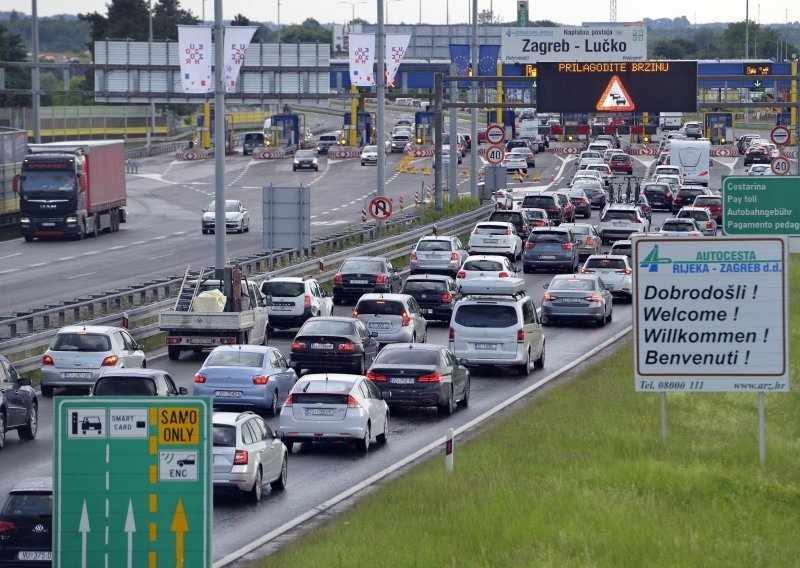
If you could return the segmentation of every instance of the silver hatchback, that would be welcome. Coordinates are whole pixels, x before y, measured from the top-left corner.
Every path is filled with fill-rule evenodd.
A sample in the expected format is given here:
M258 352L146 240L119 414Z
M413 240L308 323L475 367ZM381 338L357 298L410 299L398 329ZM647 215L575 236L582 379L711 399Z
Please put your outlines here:
M420 239L410 257L410 262L409 266L411 274L423 272L428 273L446 273L454 277L468 255L466 249L458 237L452 236L425 236Z
M89 390L103 371L110 368L146 368L146 360L143 346L138 344L125 328L106 326L80 326L65 326L56 335L42 358L41 377L41 388L43 396L52 396L55 387L78 387Z
M374 293L362 295L353 312L353 317L363 321L371 335L381 344L394 343L408 343L425 342L427 338L427 322L421 313L419 306L413 296L406 294L387 294Z

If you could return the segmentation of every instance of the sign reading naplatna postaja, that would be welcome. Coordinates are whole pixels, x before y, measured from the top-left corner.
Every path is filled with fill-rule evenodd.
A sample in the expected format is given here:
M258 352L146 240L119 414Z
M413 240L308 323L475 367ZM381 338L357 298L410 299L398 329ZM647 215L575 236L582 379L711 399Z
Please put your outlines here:
M581 26L555 27L514 27L502 28L501 43L501 55L503 63L533 64L542 62L605 61L643 61L647 59L647 26L640 22L634 23L602 24Z
M785 237L675 239L648 237L633 237L634 376L636 391L775 392L789 392L788 278L788 243Z

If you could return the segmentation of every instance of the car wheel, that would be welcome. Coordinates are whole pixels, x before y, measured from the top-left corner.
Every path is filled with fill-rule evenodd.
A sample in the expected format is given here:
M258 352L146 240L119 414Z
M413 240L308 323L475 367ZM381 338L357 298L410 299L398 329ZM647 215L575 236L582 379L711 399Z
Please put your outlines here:
M363 439L356 441L356 447L359 452L365 453L369 451L371 435L370 428L370 424L368 421L366 428L365 434Z
M141 368L145 369L146 367L147 369L147 364L146 360L143 360L141 366Z
M360 375L365 375L366 367L365 360L363 357L358 364L355 369L355 374Z
M49 386L46 386L42 385L41 387L41 391L43 396L48 398L53 396L53 392L54 388Z
M38 429L38 407L36 403L33 403L31 407L27 422L18 432L20 439L27 440L33 440L36 436Z
M613 308L609 313L606 319L607 324L608 323L611 323L613 320Z
M530 364L530 351L528 350L525 362L517 367L518 374L521 376L526 376L529 374L530 368L529 370Z
M6 416L4 413L0 413L0 451L5 447L6 437Z
M257 503L260 502L263 492L263 476L262 471L260 465L256 473L256 477L252 488L250 492L250 496L252 500Z
M295 167L293 167L293 172L296 172L297 170L297 168Z
M536 360L534 362L534 369L541 369L544 367L545 363L545 352L546 342L543 341L542 349L540 357Z
M551 326L555 323L553 319L548 317L549 316L542 316L541 318L541 322L542 326L547 327Z
M250 229L249 224L249 220L245 226L244 231L246 233L248 233Z
M292 452L294 445L294 441L288 441L284 440L283 443L287 449L287 452L290 453Z
M376 436L376 441L380 444L386 444L388 440L389 430L389 417L388 412L385 417L383 433Z
M449 416L453 414L455 410L456 404L455 397L452 385L451 386L449 392L448 398L446 404L438 407L439 413L445 415Z
M79 227L79 230L77 234L77 240L81 240L85 239L86 233L86 231L85 222L82 222Z
M274 417L278 414L278 398L277 387L273 392L270 404L269 410L269 414Z
M468 376L466 383L465 390L463 394L463 397L460 403L462 405L465 407L469 407L471 388L470 379Z
M288 459L284 458L282 463L280 475L278 478L270 483L272 490L277 491L284 490L286 487L288 479Z
M529 274L533 272L533 270L527 266L523 264L523 271L525 274Z
M596 326L599 327L604 327L606 323L606 318L607 317L603 316L598 320L596 320Z
M168 358L171 360L179 360L181 351L180 347L176 346L168 346Z
M239 227L237 231L237 233L241 234L244 233L244 220L240 221Z

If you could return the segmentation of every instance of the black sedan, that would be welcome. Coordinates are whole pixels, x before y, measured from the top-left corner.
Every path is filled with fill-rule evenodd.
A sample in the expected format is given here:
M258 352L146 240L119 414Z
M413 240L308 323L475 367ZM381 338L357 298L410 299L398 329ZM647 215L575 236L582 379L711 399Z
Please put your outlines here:
M6 497L0 508L0 566L25 566L52 567L52 514L53 510L52 477L40 478L33 477L20 481Z
M363 375L375 359L378 352L378 343L375 337L371 335L362 321L347 317L325 317L321 316L309 319L299 330L292 343L289 364L299 377L303 369L322 372L329 371L339 371Z
M470 374L464 366L460 365L452 353L445 347L432 344L392 344L386 346L380 353L366 375L378 388L389 406L428 407L437 407L440 413L449 415L453 413L457 403L468 406L470 395Z
M406 279L400 292L414 297L420 307L421 313L426 320L434 320L449 321L456 303L460 298L460 294L454 280L450 276L428 274L412 275Z
M333 294L333 300L335 304L342 304L346 301L355 303L364 293L393 293L400 288L400 278L396 270L388 259L381 257L350 257L343 263L334 277Z
M38 398L29 378L21 377L8 359L0 354L0 451L6 444L6 433L11 430L17 430L20 438L24 440L31 440L35 438L38 430Z
M184 387L177 387L171 377L166 371L155 369L136 369L120 368L104 371L95 382L90 392L90 396L173 396L186 395L189 391Z

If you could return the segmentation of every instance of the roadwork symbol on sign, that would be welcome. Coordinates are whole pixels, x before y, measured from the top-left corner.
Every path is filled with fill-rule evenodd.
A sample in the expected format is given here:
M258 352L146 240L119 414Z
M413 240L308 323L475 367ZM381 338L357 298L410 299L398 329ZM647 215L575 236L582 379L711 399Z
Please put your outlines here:
M789 175L791 172L791 164L788 158L781 156L772 159L770 166L772 171L775 175Z
M486 150L485 154L487 161L492 165L497 165L501 164L505 156L505 152L503 148L499 146L491 146Z
M370 216L376 220L384 220L390 217L392 213L393 207L391 200L387 197L381 196L373 198L370 202L369 207Z
M619 77L615 74L611 79L603 94L600 98L596 106L596 110L601 111L633 111L636 107L625 89Z
M779 146L784 146L789 143L790 137L790 132L788 128L784 126L779 125L772 129L770 135L771 141L775 144Z

